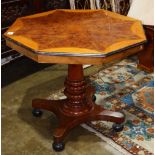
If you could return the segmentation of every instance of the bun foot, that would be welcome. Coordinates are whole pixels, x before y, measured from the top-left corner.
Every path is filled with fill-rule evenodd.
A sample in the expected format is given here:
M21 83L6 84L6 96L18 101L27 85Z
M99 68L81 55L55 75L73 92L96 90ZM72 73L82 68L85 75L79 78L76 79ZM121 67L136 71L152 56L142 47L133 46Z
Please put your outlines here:
M32 112L33 116L37 117L41 117L41 116L43 112L39 109L33 109Z
M53 149L57 152L63 151L65 146L63 142L59 142L59 143L54 142L53 145Z
M94 94L92 97L92 101L95 102L96 100L96 96Z
M123 124L114 123L112 127L115 132L121 132L123 130L124 126Z

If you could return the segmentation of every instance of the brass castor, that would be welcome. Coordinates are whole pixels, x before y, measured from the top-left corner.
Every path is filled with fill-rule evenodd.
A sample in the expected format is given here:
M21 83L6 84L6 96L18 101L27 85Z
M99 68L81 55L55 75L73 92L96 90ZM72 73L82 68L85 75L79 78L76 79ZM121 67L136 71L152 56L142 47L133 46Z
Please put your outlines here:
M123 124L114 123L112 127L115 132L121 132L123 130L124 126Z
M57 152L63 151L65 147L64 143L62 142L57 142L59 143L54 142L52 146L53 146L53 149Z
M33 116L37 117L41 117L43 112L39 109L33 109L32 112Z

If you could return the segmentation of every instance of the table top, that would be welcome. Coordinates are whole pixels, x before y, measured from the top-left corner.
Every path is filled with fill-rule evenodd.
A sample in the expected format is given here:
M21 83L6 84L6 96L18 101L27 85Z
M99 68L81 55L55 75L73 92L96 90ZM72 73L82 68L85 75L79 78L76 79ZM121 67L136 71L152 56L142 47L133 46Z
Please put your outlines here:
M108 11L104 10L55 10L46 12L29 16L18 18L10 28L7 31L4 35L6 39L14 44L23 48L36 55L59 56L67 56L94 57L105 57L124 50L129 48L138 46L144 43L146 39L144 32L143 27L140 21ZM28 55L31 57L31 54Z

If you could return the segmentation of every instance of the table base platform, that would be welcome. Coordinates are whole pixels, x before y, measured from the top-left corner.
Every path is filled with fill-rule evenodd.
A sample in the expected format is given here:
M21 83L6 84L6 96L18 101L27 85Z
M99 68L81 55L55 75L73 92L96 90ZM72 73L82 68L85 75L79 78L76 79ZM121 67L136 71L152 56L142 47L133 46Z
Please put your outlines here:
M124 126L119 125L123 123L125 118L123 114L119 112L115 112L107 110L100 106L95 104L94 97L95 89L91 86L86 84L86 83L83 76L83 70L82 65L69 65L68 70L68 76L65 82L65 88L64 93L67 97L66 99L60 100L33 99L32 103L32 107L35 109L42 109L50 111L54 113L57 117L59 121L59 126L55 129L54 134L54 138L53 149L56 151L61 151L64 149L64 145L63 141L65 137L70 131L72 129L78 125L86 122L100 120L114 122L118 125L113 126L116 131L120 131L123 127Z

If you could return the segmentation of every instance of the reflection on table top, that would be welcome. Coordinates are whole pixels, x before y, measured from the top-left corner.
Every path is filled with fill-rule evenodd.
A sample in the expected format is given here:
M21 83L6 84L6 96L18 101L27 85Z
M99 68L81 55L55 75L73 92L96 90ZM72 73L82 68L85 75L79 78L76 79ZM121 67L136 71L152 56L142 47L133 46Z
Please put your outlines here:
M105 57L121 51L129 49L129 48L138 46L142 44L146 41L145 35L140 21L105 10L55 10L42 13L24 17L18 18L14 23L8 30L4 35L9 43L8 46L11 44L15 47L16 46L20 47L31 53L36 55L57 56L68 56L73 57L77 56L84 57ZM14 49L20 52L24 53L18 49Z

